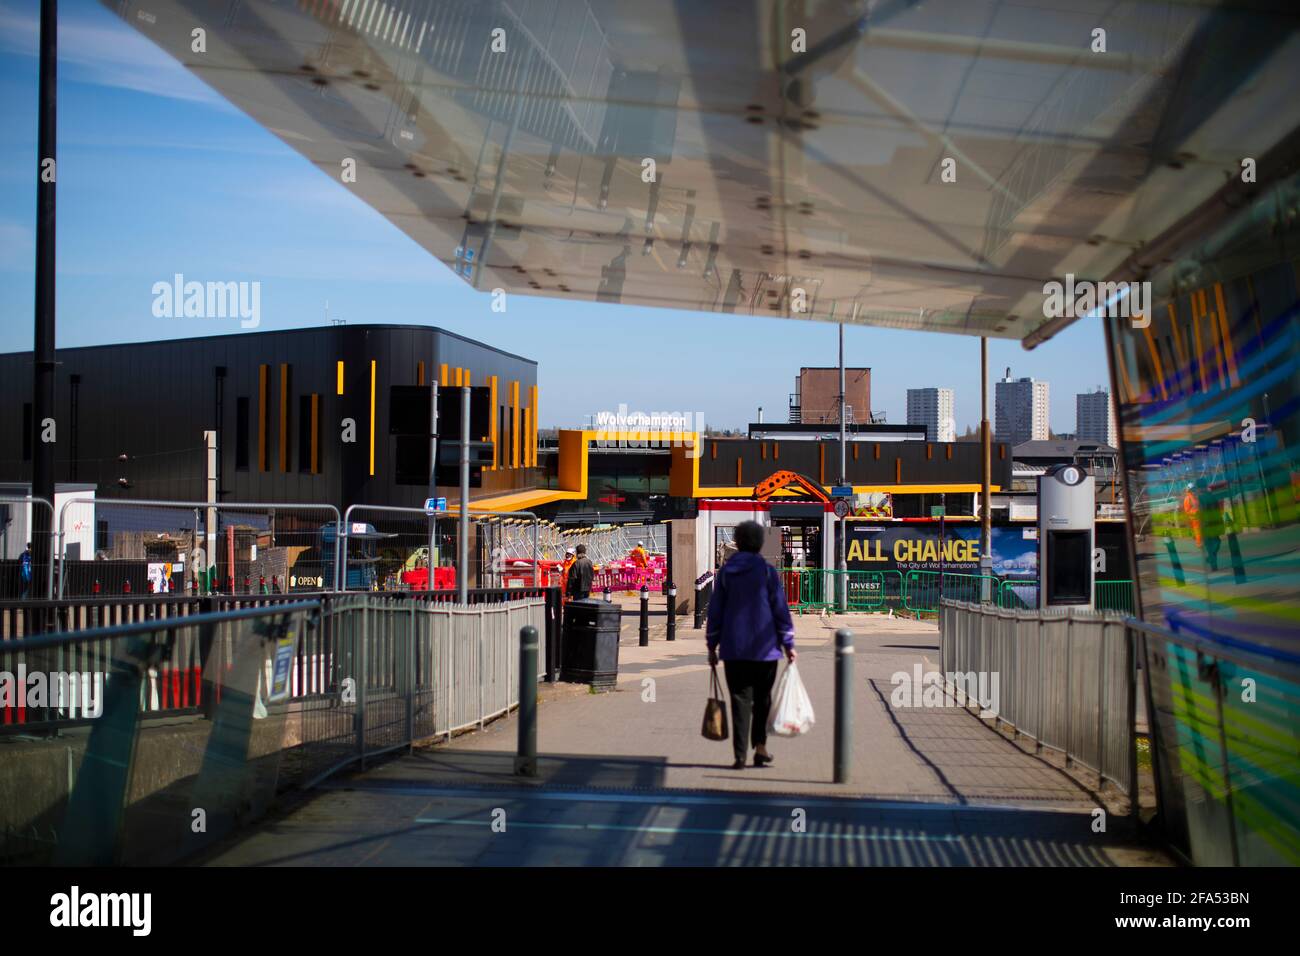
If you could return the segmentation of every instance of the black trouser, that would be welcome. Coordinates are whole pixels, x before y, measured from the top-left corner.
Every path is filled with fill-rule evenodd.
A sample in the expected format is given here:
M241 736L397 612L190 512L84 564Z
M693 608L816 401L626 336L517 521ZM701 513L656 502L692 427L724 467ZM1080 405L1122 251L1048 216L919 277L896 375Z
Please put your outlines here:
M777 671L777 661L724 661L724 670L731 703L733 748L737 761L745 761L749 746L765 745L767 737L767 725L771 708L771 697Z

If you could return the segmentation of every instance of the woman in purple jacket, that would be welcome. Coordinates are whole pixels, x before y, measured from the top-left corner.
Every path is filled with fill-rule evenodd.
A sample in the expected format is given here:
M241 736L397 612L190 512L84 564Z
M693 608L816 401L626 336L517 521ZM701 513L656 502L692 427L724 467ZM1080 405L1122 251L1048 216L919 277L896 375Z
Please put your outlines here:
M761 767L773 761L766 747L767 726L778 662L783 653L791 663L796 659L793 622L778 572L760 555L765 529L755 521L746 521L735 527L734 542L739 551L728 559L717 573L709 606L706 638L711 666L722 660L731 703L735 761L732 769L744 769L750 743L755 749L754 766Z

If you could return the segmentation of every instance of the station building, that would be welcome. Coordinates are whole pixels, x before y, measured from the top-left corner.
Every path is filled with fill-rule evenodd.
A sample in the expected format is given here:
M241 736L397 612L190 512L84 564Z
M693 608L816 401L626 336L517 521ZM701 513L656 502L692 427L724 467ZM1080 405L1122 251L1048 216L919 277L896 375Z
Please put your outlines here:
M56 482L94 487L96 498L207 501L207 457L204 432L215 431L217 502L332 504L341 511L349 504L421 505L428 495L428 474L403 474L392 424L397 387L410 385L485 386L492 409L485 434L474 438L491 443L491 456L473 497L492 497L530 487L534 468L539 400L536 362L438 328L396 325L348 325L101 346L59 349L55 389ZM32 419L32 352L0 354L0 449L0 482L20 484L31 481L33 448L45 429Z

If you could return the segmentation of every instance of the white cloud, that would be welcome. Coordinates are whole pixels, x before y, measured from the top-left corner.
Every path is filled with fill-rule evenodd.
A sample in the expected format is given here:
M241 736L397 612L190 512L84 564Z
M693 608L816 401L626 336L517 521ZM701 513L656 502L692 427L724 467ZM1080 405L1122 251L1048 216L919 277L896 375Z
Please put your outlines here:
M172 99L198 103L227 112L237 112L234 107L148 39L107 11L96 8L91 18L61 15L59 24L58 55L62 80L129 90ZM38 54L39 24L38 5L22 6L22 13L8 5L0 8L0 53L32 57Z

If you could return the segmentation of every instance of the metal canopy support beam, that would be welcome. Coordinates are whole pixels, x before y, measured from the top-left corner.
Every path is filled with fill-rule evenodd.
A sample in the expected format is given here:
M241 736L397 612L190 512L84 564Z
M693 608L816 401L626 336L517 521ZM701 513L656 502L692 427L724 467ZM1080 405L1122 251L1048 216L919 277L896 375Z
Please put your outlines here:
M982 576L982 601L989 602L994 598L991 592L992 557L991 542L991 504L990 487L991 465L991 432L988 414L988 337L981 337L981 436L982 452L980 513L981 521L980 572Z
M471 391L469 387L461 387L461 424L459 476L460 481L457 584L458 602L464 604L467 600L469 561L468 539L469 529L469 435L471 418L470 411L470 401Z

